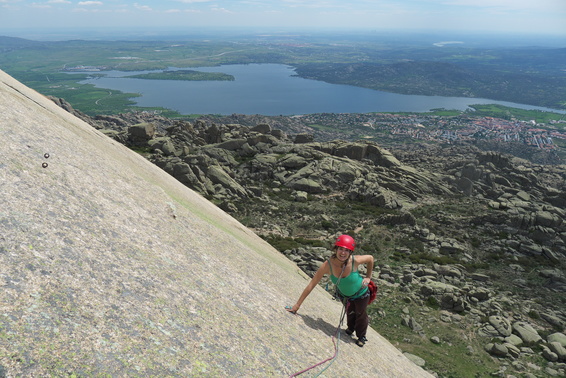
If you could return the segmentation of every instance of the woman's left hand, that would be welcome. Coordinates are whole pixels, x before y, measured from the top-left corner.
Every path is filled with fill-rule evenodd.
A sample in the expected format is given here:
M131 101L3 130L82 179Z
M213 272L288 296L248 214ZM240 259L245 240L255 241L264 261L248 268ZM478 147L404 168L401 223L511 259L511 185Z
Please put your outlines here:
M366 287L369 285L370 279L371 278L367 278L367 277L363 279L362 285Z

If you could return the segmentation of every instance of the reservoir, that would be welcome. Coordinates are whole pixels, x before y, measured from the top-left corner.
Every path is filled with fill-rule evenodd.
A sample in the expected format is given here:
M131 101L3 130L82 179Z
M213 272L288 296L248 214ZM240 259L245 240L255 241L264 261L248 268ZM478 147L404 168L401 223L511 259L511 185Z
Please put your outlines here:
M227 65L215 67L199 67L186 69L208 72L221 72L234 76L235 81L190 81L156 80L126 78L125 76L160 71L138 71L134 72L108 71L99 72L105 77L91 77L80 84L92 84L98 87L130 93L138 93L142 96L133 99L139 107L161 107L171 109L183 114L213 114L224 115L237 114L294 115L320 113L416 112L426 112L437 108L465 110L472 104L498 104L510 107L547 111L562 112L551 109L488 99L413 95L403 95L346 85L331 84L297 77L292 67L280 64L249 64L245 65Z

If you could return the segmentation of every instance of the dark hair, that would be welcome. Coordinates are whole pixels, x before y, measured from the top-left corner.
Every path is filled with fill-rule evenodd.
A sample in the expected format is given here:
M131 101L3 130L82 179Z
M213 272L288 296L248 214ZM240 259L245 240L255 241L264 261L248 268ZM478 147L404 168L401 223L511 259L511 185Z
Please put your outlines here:
M332 254L330 258L337 258L336 254L337 250L340 247L338 246L334 246L332 249ZM350 257L353 253L353 251L344 247L341 247L347 249L349 251L350 255Z

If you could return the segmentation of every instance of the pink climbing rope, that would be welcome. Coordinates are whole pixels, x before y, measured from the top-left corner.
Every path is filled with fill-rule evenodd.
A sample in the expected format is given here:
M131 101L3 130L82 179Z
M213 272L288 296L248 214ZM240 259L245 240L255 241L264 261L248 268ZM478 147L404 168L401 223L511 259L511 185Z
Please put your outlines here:
M334 345L334 355L316 364L305 369L290 376L292 378L302 374L319 366L327 362L332 360L331 364L324 368L319 374L326 370L334 361L338 354L339 350L338 344L336 341L336 339L340 340L340 328L343 321L345 315L349 306L349 302L347 301L343 308L343 312L341 316L340 322L336 330L336 334L332 336L332 340Z

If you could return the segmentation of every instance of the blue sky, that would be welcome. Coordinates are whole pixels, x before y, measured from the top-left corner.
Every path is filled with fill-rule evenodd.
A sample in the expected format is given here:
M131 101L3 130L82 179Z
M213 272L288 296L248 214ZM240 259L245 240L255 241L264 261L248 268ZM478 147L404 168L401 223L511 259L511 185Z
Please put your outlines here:
M301 29L317 28L348 29L352 28L422 30L440 31L445 30L532 34L556 34L566 36L566 0L308 0L141 0L137 1L115 0L0 0L0 32L11 29L40 28L71 29L75 28L108 29L120 26L150 31L154 29L172 29L202 27L241 27Z

